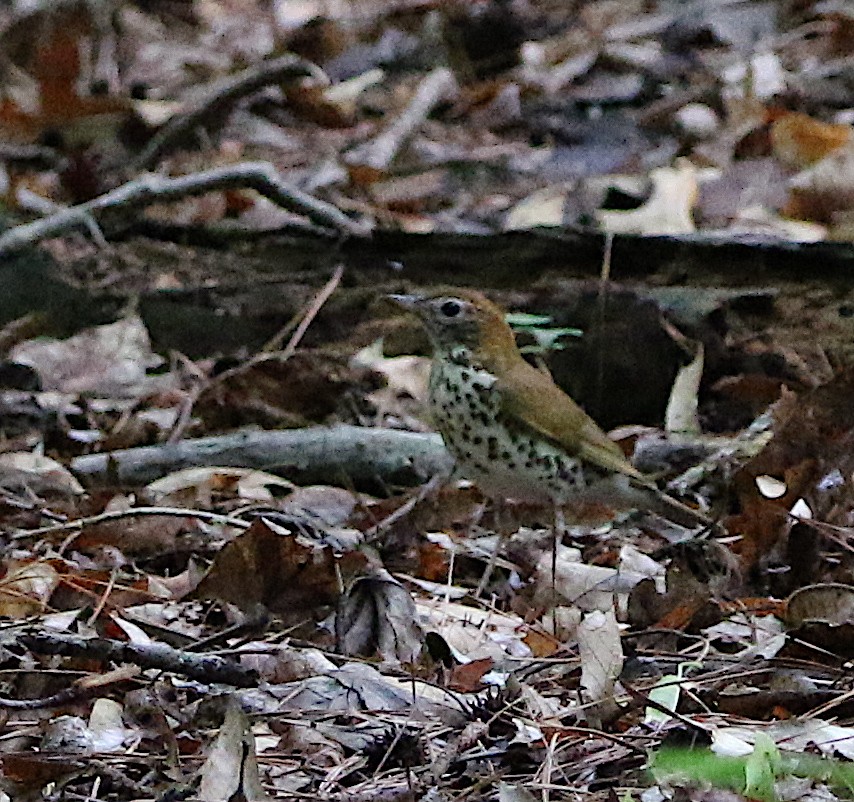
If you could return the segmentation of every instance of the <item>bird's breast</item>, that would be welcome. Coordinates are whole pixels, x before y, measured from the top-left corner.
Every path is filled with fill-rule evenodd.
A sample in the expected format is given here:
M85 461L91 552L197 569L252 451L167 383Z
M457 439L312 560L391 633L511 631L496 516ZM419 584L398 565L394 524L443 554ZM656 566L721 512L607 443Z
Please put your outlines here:
M586 485L585 476L579 461L554 443L540 436L520 422L510 418L502 411L496 376L473 365L464 365L448 360L435 360L430 383L430 405L435 424L449 450L456 459L463 475L472 480L489 496L535 502L564 501Z

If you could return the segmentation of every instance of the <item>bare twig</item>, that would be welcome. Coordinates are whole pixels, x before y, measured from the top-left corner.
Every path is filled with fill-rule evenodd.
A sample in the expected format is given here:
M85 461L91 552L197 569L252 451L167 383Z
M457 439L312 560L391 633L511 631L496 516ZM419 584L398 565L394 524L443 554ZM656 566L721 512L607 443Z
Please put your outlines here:
M597 301L597 337L598 341L596 357L596 409L601 410L603 398L604 382L604 346L605 318L610 288L611 268L614 234L606 231L603 256L601 265Z
M231 526L242 529L247 529L252 523L234 517L201 510L165 507L138 507L111 511L95 515L33 529L16 531L11 535L12 539L21 539L37 537L57 532L79 530L91 525L133 517L143 516L192 517L211 523L216 523Z
M350 218L334 206L311 196L284 182L273 166L267 162L245 162L183 176L169 177L152 174L145 174L87 202L60 210L44 218L12 228L0 235L0 255L10 254L46 238L63 234L81 225L89 225L96 213L136 208L156 202L167 201L218 190L250 188L282 207L305 216L319 225L333 228L343 235L361 237L369 233L365 225Z
M366 542L371 540L405 517L419 504L432 494L436 492L449 477L444 473L437 473L405 502L385 518L364 531L364 538Z
M309 326L340 282L344 272L344 266L339 264L328 282L320 290L308 305L302 318L298 323L288 343L282 352L278 353L273 350L282 334L278 333L261 351L246 361L211 378L198 384L191 392L187 402L182 406L181 413L167 440L168 444L180 441L191 418L193 408L200 397L205 393L235 376L242 374L259 364L269 360L287 361L293 354ZM282 331L289 331L293 324L290 320Z
M302 320L282 352L281 359L286 360L293 354L311 323L339 284L344 272L344 265L338 265L335 269L333 275L317 294L309 306Z
M216 118L224 119L228 109L241 99L267 86L279 83L284 80L302 77L313 77L328 84L328 79L318 66L292 54L290 54L250 67L235 75L215 81L201 91L201 95L192 107L182 114L177 115L159 130L133 162L132 169L145 170L154 165L159 157L179 140L195 129Z
M456 80L449 69L443 67L432 70L422 81L409 104L397 118L375 138L351 150L347 156L346 160L351 169L368 171L378 177L385 173L406 141L426 119L432 110L441 102L450 98L456 90Z
M120 663L132 663L144 669L156 669L174 672L205 683L222 683L240 687L256 687L258 680L257 672L247 669L232 661L212 655L196 654L176 649L161 643L142 644L124 643L103 638L86 638L72 634L48 631L19 632L15 639L28 649L41 654L78 656Z
M85 676L75 681L69 686L48 697L18 700L6 698L0 698L0 709L31 710L63 706L92 696L98 689L134 678L140 673L139 667L131 664L102 674Z

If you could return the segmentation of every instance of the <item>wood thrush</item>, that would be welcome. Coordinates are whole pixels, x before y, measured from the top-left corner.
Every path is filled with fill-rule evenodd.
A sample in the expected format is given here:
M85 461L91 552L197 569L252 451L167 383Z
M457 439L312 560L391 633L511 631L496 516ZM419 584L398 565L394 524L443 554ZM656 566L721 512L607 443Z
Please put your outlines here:
M554 383L550 376L527 363L518 349L513 334L500 308L476 291L458 290L452 294L392 295L391 299L421 317L435 350L429 385L429 403L435 424L463 474L476 483L485 494L496 499L563 505L572 502L600 502L616 510L638 507L653 510L685 525L708 524L704 516L663 493L630 464L620 449L575 402Z

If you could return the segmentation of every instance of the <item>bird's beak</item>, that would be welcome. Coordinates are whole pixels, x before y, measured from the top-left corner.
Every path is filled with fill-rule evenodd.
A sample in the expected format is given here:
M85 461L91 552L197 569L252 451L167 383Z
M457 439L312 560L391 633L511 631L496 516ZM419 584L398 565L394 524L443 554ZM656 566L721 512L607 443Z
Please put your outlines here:
M410 311L416 311L423 301L423 296L415 294L389 294L386 297L401 307Z

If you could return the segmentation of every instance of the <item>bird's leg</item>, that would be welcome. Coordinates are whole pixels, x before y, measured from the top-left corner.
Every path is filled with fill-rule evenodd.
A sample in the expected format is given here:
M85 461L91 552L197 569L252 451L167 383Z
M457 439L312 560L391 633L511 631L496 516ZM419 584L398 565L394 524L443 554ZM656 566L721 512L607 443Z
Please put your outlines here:
M556 574L556 569L558 546L563 540L563 538L567 531L566 525L566 521L563 508L556 504L554 512L554 532L552 556L552 576L554 581Z
M442 473L438 473L422 486L417 493L412 496L392 513L383 520L378 522L364 532L365 541L371 540L392 526L396 522L410 514L416 506L437 492L447 480L448 476Z
M557 637L558 631L557 616L556 612L558 596L556 586L557 560L558 550L558 545L563 542L563 537L566 532L566 521L563 508L556 503L554 510L553 536L552 541L551 568L552 586L553 622L554 630L552 634Z
M506 536L502 528L503 518L503 505L501 501L496 499L494 503L494 525L498 539L485 568L475 592L475 598L480 598L490 581Z

